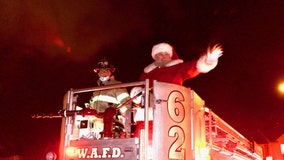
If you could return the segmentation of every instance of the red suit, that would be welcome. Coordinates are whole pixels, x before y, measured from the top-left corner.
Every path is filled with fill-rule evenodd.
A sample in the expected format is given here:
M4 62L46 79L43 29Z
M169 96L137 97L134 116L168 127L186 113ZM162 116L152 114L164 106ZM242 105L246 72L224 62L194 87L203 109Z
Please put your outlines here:
M186 80L192 78L196 76L200 73L196 67L196 65L197 61L190 61L183 63L183 60L179 59L175 59L177 60L173 60L170 62L165 66L160 68L155 66L155 64L153 63L149 65L145 68L143 73L141 74L140 79L141 80L149 79L150 83L150 87L154 86L153 85L153 80L156 80L161 82L165 82L172 83L180 85ZM144 128L144 121L137 121L136 123L136 127L134 135L136 137L140 136L139 135L139 131ZM152 140L153 123L152 119L150 119L149 124L149 139L150 145Z
M158 81L172 83L180 85L186 80L192 78L196 76L200 73L197 69L196 66L196 61L190 61L183 63L182 64L182 60L178 59L179 60L173 60L165 67L163 67L159 68L154 66L154 64L150 64L149 66L145 68L143 73L141 74L140 79L141 80L149 79L151 84L152 84L153 79Z
M175 51L172 46L166 43L161 43L153 46L151 55L154 60L157 60L155 56L160 53L161 55L166 53L170 55L171 60L161 67L156 66L156 63L154 62L144 68L144 72L140 75L140 80L144 80L149 79L151 88L153 85L153 79L161 82L173 83L178 85L182 85L185 80L192 78L196 76L200 73L206 73L216 67L219 58L222 54L222 48L216 44L212 49L208 48L207 54L200 56L198 60L194 60L185 62L181 59L179 59ZM139 131L144 128L144 121L145 120L141 119L136 122L136 129L134 135L135 137L139 136ZM149 139L150 145L152 142L152 125L153 119L149 119ZM152 107L154 106L150 106L150 108Z

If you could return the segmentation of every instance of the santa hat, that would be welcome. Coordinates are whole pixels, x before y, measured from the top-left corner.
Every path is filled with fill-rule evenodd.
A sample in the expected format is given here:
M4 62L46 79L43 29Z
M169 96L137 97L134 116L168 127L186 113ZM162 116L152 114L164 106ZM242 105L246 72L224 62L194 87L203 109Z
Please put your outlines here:
M172 58L173 51L173 47L167 43L163 43L165 42L161 43L160 43L153 46L151 56L152 54L152 58L155 59L155 55L162 52L163 53L168 53Z
M173 46L167 43L163 42L164 43L160 43L153 46L151 55L153 59L155 59L155 55L159 53L168 53L170 56L172 60L179 59L179 58Z
M166 43L160 43L158 44L153 46L151 56L152 54L152 58L154 59L156 58L154 58L156 54L161 53L165 53L165 52L170 54L171 60L171 61L166 64L165 67L167 67L175 65L181 63L183 63L183 60L179 58L174 48L170 45ZM144 68L144 72L147 73L151 71L156 68L158 67L154 64L154 62L150 64Z

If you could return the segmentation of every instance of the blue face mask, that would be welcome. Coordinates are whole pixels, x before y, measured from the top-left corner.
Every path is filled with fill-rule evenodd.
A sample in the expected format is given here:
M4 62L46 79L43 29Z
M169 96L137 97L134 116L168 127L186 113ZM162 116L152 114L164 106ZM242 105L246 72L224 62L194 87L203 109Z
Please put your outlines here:
M109 80L111 78L108 76L104 77L100 77L100 79L99 77L100 81L104 82Z

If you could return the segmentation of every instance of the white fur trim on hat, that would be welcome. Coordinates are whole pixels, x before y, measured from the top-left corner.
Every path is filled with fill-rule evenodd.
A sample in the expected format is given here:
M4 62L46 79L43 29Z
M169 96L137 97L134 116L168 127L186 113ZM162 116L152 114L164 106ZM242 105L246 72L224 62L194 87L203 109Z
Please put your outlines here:
M153 46L151 55L154 60L155 58L154 59L155 55L161 52L165 52L170 54L171 58L173 54L173 50L172 46L166 43L161 43L157 44Z

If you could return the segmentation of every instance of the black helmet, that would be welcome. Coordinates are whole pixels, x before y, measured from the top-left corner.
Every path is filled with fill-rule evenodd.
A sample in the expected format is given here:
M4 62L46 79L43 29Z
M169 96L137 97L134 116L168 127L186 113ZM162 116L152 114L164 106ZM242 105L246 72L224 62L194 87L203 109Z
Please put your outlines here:
M100 69L110 69L111 72L114 72L115 71L115 67L105 58L103 58L99 61L98 62L96 68L95 67L94 72L96 72L96 74L99 70Z

